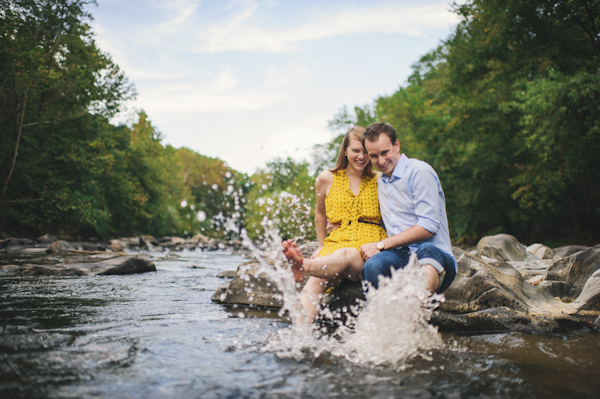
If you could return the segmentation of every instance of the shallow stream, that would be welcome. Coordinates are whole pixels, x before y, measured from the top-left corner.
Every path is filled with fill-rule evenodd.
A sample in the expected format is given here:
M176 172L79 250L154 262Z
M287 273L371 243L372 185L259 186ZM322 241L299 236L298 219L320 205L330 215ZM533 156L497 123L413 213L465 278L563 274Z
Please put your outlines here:
M246 259L223 252L184 252L175 260L155 260L157 272L122 276L71 277L0 277L0 398L326 398L388 398L392 397L425 398L597 398L600 394L600 336L592 331L551 335L507 333L470 336L440 334L442 346L411 358L403 366L358 364L324 352L317 356L307 348L302 359L282 357L274 351L264 350L280 331L290 329L290 322L273 312L226 308L211 302L212 293L224 281L215 275L222 270L233 270Z

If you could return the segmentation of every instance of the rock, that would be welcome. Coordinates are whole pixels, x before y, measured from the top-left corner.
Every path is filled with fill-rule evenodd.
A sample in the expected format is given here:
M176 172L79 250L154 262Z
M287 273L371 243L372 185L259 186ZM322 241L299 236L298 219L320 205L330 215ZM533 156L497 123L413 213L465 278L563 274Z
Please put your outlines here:
M224 294L222 293L218 294L219 302L223 304L237 304L253 306L270 307L276 307L278 308L282 306L282 293L268 277L265 273L259 273L260 263L256 261L250 261L240 265L235 276L228 284ZM217 288L217 292L213 296L213 300L219 291Z
M111 240L110 244L108 248L109 250L117 252L123 251L124 248L122 244L119 240Z
M458 263L458 274L452 285L445 293L445 300L434 313L431 322L444 332L466 333L477 333L507 331L528 331L555 332L575 329L592 328L600 316L600 245L562 259L542 259L532 256L530 262L496 260L491 264L458 248L452 248ZM256 277L258 263L254 261L240 266L237 276L227 285L222 285L212 297L217 302L227 304L260 305L277 307L281 305L281 295L264 275ZM359 304L363 297L360 283L352 283L347 281L324 295L323 305L328 307L342 320L345 314L338 309ZM306 253L311 253L313 248L306 248ZM246 272L242 271L244 266L250 269Z
M527 252L532 254L538 258L541 259L552 259L556 256L555 255L554 251L549 247L539 243L538 243L530 245L526 248Z
M526 247L522 244L513 236L506 234L499 234L492 236L487 236L482 238L477 245L478 257L485 256L502 261L523 261L526 257Z
M90 263L95 263L114 258L126 255L122 254L112 252L114 253L94 254L82 254L72 255L64 258L64 263L67 264Z
M549 267L545 280L552 281L563 282L566 286L567 290L564 295L565 299L574 299L581 295L585 285L589 283L593 284L597 278L590 278L597 275L600 268L600 245L595 246L575 253L568 257L559 259Z
M587 246L575 245L570 245L568 246L564 246L556 248L553 249L556 258L560 258L567 257L577 252L591 248Z
M37 241L41 243L47 244L51 244L56 241L58 241L58 239L54 236L49 234L45 234L40 237L37 238Z
M33 240L25 238L8 238L3 240L0 243L0 248L4 248L21 246L25 247L26 246L32 246L36 243Z
M237 276L237 271L231 270L225 270L223 271L219 271L221 272L217 273L216 277L223 278L233 278Z
M26 247L28 248L24 248L21 252L27 254L43 254L48 253L51 251L47 248L43 247L36 247L30 248L32 247Z
M532 257L534 258L520 262L514 261L506 262L509 264L520 272L524 279L528 279L539 276L545 277L549 267L556 261L553 259L547 259L543 260L536 257Z
M190 239L197 243L199 243L208 244L209 240L209 238L208 237L201 234L196 234L198 235L195 235Z
M74 249L72 245L68 242L66 241L60 240L52 243L50 247L50 252L55 253L66 253L70 250Z
M8 239L13 238L13 236L5 232L0 232L0 239L5 240L3 239Z
M153 247L159 245L158 241L152 236L148 235L143 235L139 237L139 246L141 249L152 250Z
M130 256L120 256L109 259L97 261L87 261L78 263L46 264L27 264L20 266L13 265L9 268L0 269L11 275L28 276L54 275L73 276L96 275L119 275L157 271L154 263L148 260Z
M231 282L227 281L225 282L219 286L211 298L212 301L216 303L223 304L227 304L226 300L227 298L227 291Z

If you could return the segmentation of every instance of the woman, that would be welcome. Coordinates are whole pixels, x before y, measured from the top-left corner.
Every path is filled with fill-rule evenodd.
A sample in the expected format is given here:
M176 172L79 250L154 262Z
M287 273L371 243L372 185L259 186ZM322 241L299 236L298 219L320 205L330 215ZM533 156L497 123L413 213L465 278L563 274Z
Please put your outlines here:
M319 247L310 259L304 259L296 244L288 240L283 243L285 256L291 261L295 280L300 283L310 276L302 292L301 300L309 321L313 320L318 311L321 298L327 288L337 285L344 278L359 282L364 261L360 253L360 246L366 243L380 241L388 236L383 228L377 196L377 175L373 172L371 162L361 142L361 137L366 128L356 126L349 130L345 136L334 169L324 171L318 176L316 184L316 205L315 222ZM327 237L327 219L340 226Z

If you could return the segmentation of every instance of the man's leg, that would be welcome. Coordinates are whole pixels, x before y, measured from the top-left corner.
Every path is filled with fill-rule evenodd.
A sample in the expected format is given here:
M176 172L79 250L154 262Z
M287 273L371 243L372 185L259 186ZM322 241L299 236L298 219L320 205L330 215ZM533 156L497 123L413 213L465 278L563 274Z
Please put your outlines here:
M363 280L370 283L376 290L378 287L378 276L392 277L390 268L397 269L405 267L408 263L410 256L410 252L408 248L397 248L397 249L382 251L367 260L362 269Z
M431 293L435 292L441 293L447 289L453 281L456 274L455 263L454 259L448 254L441 250L431 243L422 243L419 247L416 253L419 260L419 264L424 267L427 273L427 287Z

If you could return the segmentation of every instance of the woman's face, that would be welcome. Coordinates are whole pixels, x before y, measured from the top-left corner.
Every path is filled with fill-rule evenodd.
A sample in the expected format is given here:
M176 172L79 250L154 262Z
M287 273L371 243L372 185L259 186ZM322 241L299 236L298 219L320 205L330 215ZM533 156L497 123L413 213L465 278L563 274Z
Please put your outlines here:
M363 170L369 164L370 160L368 155L361 142L353 138L351 138L348 146L345 152L345 154L348 159L348 167L358 170Z

